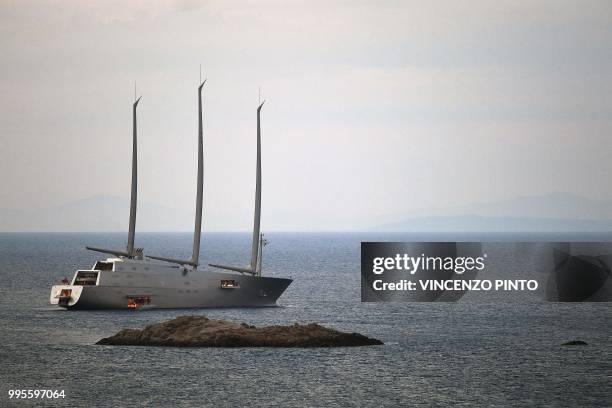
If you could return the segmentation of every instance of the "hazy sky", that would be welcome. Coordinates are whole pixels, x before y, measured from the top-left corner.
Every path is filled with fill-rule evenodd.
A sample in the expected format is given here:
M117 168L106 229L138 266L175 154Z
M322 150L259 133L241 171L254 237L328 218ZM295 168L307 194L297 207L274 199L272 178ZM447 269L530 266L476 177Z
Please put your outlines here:
M195 197L198 67L201 62L208 80L205 90L205 223L213 229L249 228L253 207L255 126L258 86L267 102L263 110L263 226L280 229L345 225L354 221L399 217L416 209L451 206L561 190L599 199L612 198L612 3L608 1L333 2L123 1L89 2L0 0L0 209L45 207L100 194L128 197L131 144L131 111L135 80L143 97L139 107L139 199L192 212Z

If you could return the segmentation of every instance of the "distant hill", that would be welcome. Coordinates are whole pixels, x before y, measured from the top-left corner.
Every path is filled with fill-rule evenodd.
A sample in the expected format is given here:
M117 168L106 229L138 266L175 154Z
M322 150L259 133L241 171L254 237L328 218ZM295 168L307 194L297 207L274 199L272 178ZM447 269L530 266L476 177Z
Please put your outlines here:
M521 196L507 200L480 203L443 209L430 209L417 211L412 215L397 221L374 226L373 230L384 231L404 231L459 232L480 231L493 232L536 231L548 232L557 231L575 231L592 232L612 231L612 201L594 200L569 193L556 192L538 196Z
M414 211L394 217L388 214L377 224L376 218L360 217L338 221L341 217L331 214L326 218L320 217L306 218L294 213L283 213L277 210L266 219L268 230L317 230L328 230L338 225L344 225L339 230L408 231L425 232L520 231L612 231L612 201L594 200L567 193L551 193L539 196L522 196L502 201L478 203L459 207L428 209ZM129 208L129 198L101 195L54 206L35 210L11 209L0 209L0 231L43 232L80 232L85 231L98 232L127 231ZM193 210L171 208L148 202L138 202L137 231L191 231L193 227ZM228 226L227 214L213 214L205 212L205 230L217 230ZM231 217L233 227L248 229L252 220Z
M555 192L549 194L534 196L519 196L508 200L477 203L465 206L443 209L438 214L430 213L426 215L465 215L472 214L487 217L515 217L538 218L579 219L612 219L612 201L606 200L595 200L569 193Z
M599 220L593 219L532 218L508 217L485 217L477 215L465 215L463 216L440 216L411 218L399 222L383 224L373 229L378 231L401 232L605 232L612 231L612 219Z

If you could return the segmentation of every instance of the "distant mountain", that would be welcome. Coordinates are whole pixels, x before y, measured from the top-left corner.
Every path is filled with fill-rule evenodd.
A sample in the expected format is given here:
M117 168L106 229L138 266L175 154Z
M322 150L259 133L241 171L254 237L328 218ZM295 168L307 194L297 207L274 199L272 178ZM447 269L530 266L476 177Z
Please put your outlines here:
M341 230L356 230L436 232L503 231L612 231L612 201L593 200L567 193L553 193L539 196L522 196L502 201L479 203L458 207L420 210L395 217L388 214L376 225L376 217L347 219L339 223L340 216L331 213L327 218L306 217L290 212L284 213L278 209L266 219L268 230L327 230L334 228ZM127 231L129 208L129 199L115 196L100 195L51 207L34 210L28 209L0 209L0 231L41 232L98 232ZM137 231L191 231L193 227L193 210L171 208L148 202L138 202ZM228 226L228 214L214 214L205 212L205 230L217 230L229 227L248 229L252 220L232 216Z
M534 196L520 196L506 200L476 203L468 205L447 208L429 209L424 209L410 215L416 217L466 215L477 215L485 217L514 217L537 218L580 219L612 219L612 201L606 200L595 200L569 193L557 192Z
M378 231L401 232L605 232L612 231L612 219L599 220L591 219L531 218L509 217L485 217L477 215L465 215L463 216L439 216L410 218L399 222L383 224L373 229Z
M62 205L34 210L22 210L16 209L0 210L0 231L39 232L71 232L92 231L99 232L126 231L129 217L129 200L125 198L104 195L100 195L67 203ZM139 231L186 231L193 228L193 215L185 211L162 206L146 202L139 202L137 217L137 227Z
M481 203L443 209L432 209L418 211L405 219L376 226L372 228L379 231L456 232L484 231L488 232L539 231L545 232L560 231L595 231L612 231L612 201L594 200L568 193L557 192L538 196L521 196L507 200Z
M509 200L476 204L470 206L460 207L457 210L465 214L476 214L484 216L512 217L523 217L573 219L612 219L612 201L604 200L595 200L569 193L557 192L539 196L520 196Z

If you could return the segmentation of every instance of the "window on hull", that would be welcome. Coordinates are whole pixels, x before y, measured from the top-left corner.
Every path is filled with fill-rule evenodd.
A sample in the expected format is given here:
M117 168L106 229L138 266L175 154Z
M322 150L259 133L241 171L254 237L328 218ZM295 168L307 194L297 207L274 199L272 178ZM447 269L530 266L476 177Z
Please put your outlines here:
M222 289L231 289L238 288L239 286L238 282L237 282L234 280L221 280L220 287Z
M96 285L97 282L98 272L82 271L78 271L74 283L74 285L86 286L92 285Z
M133 309L135 309L141 306L151 304L151 297L149 296L128 296L127 299L127 304L128 308Z
M94 266L93 268L94 270L105 271L112 271L113 267L113 263L111 262L109 262L97 261Z

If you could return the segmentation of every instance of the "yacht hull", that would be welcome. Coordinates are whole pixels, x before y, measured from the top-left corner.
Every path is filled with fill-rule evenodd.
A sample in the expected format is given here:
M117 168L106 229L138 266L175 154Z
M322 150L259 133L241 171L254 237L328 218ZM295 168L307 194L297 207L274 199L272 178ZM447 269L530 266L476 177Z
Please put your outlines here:
M52 288L50 298L51 303L72 310L119 309L142 309L157 308L161 309L182 308L260 307L276 306L276 301L290 284L292 279L239 275L230 273L198 272L169 276L133 273L110 272L100 272L99 284L82 286L78 285L57 285Z

